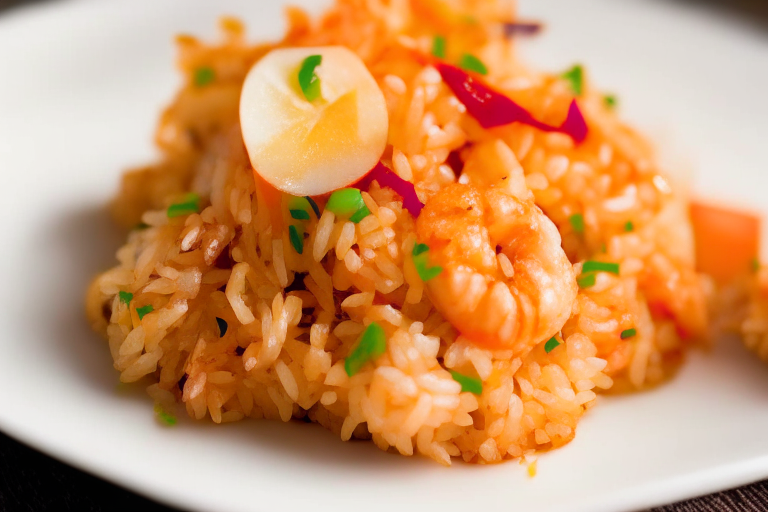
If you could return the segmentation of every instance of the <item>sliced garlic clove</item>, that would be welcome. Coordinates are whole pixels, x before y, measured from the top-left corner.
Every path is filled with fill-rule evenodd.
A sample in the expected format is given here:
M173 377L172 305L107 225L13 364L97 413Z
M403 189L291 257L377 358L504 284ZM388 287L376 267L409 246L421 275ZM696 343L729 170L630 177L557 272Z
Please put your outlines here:
M388 130L388 115L384 97L375 80L359 57L344 46L276 49L265 56L251 69L244 83L240 104L241 131L254 171L276 188L296 196L321 195L354 183L376 165L385 149ZM311 55L322 55L322 63L314 70L320 81L321 97L311 102L306 99L299 84L298 73L304 60Z

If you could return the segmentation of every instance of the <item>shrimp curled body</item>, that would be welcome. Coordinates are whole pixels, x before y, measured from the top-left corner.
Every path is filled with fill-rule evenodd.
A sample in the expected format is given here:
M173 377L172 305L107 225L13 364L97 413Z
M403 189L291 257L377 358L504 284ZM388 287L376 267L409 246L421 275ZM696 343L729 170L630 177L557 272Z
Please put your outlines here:
M557 228L534 203L529 193L520 199L507 189L463 184L452 184L441 190L427 202L417 221L417 239L430 247L429 256L431 264L443 266L443 272L426 283L429 296L437 309L463 336L479 346L491 349L511 350L517 355L523 355L539 343L556 334L569 318L577 292L574 270L561 246L561 240ZM512 267L502 260L501 253L508 259Z

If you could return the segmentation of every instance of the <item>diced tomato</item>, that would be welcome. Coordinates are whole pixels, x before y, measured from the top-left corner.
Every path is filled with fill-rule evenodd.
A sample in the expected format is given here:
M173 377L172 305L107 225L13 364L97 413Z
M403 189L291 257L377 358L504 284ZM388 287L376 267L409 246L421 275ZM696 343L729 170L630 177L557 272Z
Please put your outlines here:
M697 270L710 275L717 281L722 283L749 272L759 251L761 224L760 217L752 213L695 201L690 204L690 212L696 243L696 252Z

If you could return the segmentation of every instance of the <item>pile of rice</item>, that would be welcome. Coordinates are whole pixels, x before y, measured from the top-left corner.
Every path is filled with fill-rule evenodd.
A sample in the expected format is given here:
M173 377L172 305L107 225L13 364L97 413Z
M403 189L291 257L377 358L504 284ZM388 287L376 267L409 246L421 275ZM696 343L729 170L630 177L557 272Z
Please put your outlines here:
M410 0L342 0L318 21L296 9L289 10L290 29L281 43L248 45L240 22L223 20L224 41L210 46L188 36L178 38L184 86L160 120L156 141L164 156L158 164L126 174L113 209L116 220L133 231L117 254L118 265L97 277L87 294L87 313L94 328L105 334L122 382L151 378L150 394L159 402L181 402L191 417L222 423L250 417L276 420L309 419L347 439L371 439L378 447L408 455L418 452L448 466L454 456L469 462L488 463L519 457L532 459L536 452L563 445L573 438L578 420L604 390L645 388L669 378L687 348L707 337L706 291L694 269L692 236L684 198L675 195L657 165L649 145L623 123L588 80L578 102L590 128L588 139L577 147L567 135L543 132L519 122L485 131L444 84L437 70L414 59L414 52L428 54L435 34L449 35L451 43L480 57L490 71L486 80L544 121L559 124L575 94L558 75L531 71L515 58L513 40L505 36L504 23L514 21L509 2ZM461 336L432 305L409 257L416 240L414 220L394 191L374 185L362 195L372 214L356 225L327 211L308 222L302 256L291 248L286 225L270 221L265 188L256 182L243 144L238 118L239 92L247 72L261 56L276 46L346 45L362 58L385 94L391 127L383 163L413 185L423 203L448 184L457 181L476 144L489 141L520 164L537 204L558 227L566 253L578 272L584 260L598 258L620 263L620 274L599 273L594 286L580 290L562 334L563 345L547 353L542 342L524 357L478 347ZM387 333L387 352L349 378L343 362L371 321L378 322ZM166 209L192 191L204 199L200 213L169 219ZM448 370L469 369L483 380L482 395L463 392ZM195 71L210 66L216 79L203 87L195 83ZM569 218L582 213L585 231L577 233ZM140 320L135 308L151 304L154 310ZM134 294L130 305L120 299L120 290ZM620 333L636 328L636 335L623 340ZM223 336L217 318L229 326Z

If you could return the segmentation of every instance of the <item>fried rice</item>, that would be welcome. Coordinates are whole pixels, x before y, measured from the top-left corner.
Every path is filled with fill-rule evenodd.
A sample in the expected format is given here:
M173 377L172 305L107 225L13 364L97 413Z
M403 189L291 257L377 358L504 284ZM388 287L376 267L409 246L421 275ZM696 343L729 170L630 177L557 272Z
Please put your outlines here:
M585 77L578 92L559 74L531 70L515 56L515 38L504 28L517 21L509 1L340 0L319 19L312 19L299 9L288 9L289 28L282 42L255 45L247 42L244 27L235 19L222 20L223 41L209 45L187 35L177 39L184 83L171 105L163 112L155 137L163 157L155 164L126 173L112 209L117 222L131 230L113 268L99 275L88 290L87 313L93 328L104 334L122 382L151 382L149 393L161 404L181 403L191 417L221 423L252 417L283 421L303 419L321 424L344 439L370 439L381 449L408 455L419 453L447 466L453 457L480 464L515 458L534 459L536 452L562 446L574 438L578 421L604 391L647 389L672 375L689 347L708 341L707 283L695 270L693 240L685 197L673 191L648 142L619 119L615 106ZM616 263L617 272L599 272L579 290L553 349L545 337L525 353L476 344L445 317L414 267L411 255L419 239L416 220L396 191L375 181L361 194L371 214L356 224L326 210L306 221L301 255L292 243L287 208L277 217L272 213L282 200L268 184L256 178L243 142L238 111L241 88L250 68L274 47L346 46L361 58L385 95L390 126L383 164L412 186L426 209L447 188L461 184L465 168L480 166L505 175L519 165L523 187L556 227L575 275L583 275L585 261ZM544 122L559 125L575 97L590 131L583 142L519 122L486 129L467 111L430 61L426 60L437 34L450 35L451 46L476 55L489 69L485 81ZM381 325L386 334L386 351L350 376L344 364L371 323ZM171 217L167 208L182 203L191 191L201 198L199 210ZM465 390L450 371L476 375L483 387L479 395ZM514 263L502 252L492 264L509 277ZM213 79L201 85L199 69L210 69ZM759 343L766 346L764 325Z

